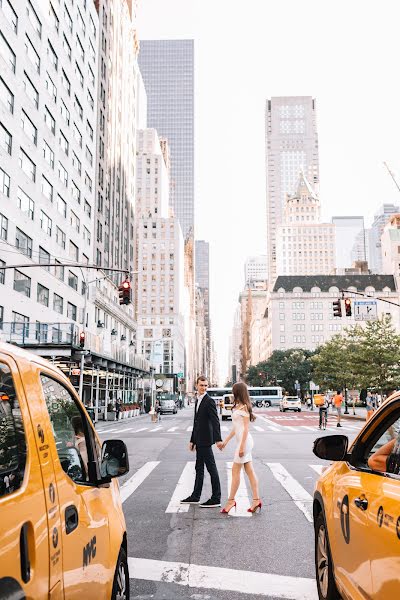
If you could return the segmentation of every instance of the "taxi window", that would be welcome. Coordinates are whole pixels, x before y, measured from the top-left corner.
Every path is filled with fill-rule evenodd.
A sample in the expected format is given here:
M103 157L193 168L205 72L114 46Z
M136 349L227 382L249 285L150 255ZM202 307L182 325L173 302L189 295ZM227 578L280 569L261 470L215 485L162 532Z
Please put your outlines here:
M88 450L91 446L89 435L89 429L75 399L65 387L57 381L47 376L42 374L41 383L53 431L58 455L62 468L69 477L76 482L89 482L88 463L89 465Z
M395 475L400 475L400 416L396 420L392 421L370 450L368 454L368 464L375 470Z
M25 435L21 413L10 369L5 364L0 362L0 497L10 494L17 490L21 487L24 476L27 451Z

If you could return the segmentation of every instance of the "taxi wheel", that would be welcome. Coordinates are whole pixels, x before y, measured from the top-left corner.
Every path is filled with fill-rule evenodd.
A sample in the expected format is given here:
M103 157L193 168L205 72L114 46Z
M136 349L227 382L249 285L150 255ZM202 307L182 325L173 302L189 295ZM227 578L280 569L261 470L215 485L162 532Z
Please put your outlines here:
M114 577L111 600L129 600L130 596L129 585L129 575L128 564L126 555L125 550L121 548L118 558L117 564Z
M320 600L340 600L340 596L337 589L333 572L333 564L329 544L328 534L324 517L321 512L316 519L315 524L315 563L318 594Z

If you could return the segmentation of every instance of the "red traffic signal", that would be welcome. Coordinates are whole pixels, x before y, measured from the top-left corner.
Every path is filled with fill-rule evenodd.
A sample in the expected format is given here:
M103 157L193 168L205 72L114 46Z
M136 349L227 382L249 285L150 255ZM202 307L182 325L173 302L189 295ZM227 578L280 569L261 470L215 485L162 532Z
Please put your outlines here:
M131 285L129 280L125 280L118 288L119 292L119 304L122 305L127 305L131 303L132 302L131 293Z
M350 317L352 316L352 312L351 299L349 298L345 298L344 302L345 306L345 312L346 316Z
M79 344L80 348L84 348L85 344L85 333L83 332L81 332L79 338Z
M333 302L333 316L336 317L342 317L342 312L341 301L339 298L338 300Z

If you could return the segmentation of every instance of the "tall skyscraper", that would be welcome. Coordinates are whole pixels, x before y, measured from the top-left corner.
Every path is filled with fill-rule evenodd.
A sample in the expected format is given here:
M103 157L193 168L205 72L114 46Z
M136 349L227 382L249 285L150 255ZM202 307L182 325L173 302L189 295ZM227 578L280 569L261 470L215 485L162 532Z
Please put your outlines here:
M293 194L296 190L299 174L302 170L315 189L319 186L319 166L318 143L316 120L316 101L310 96L297 96L295 97L274 97L268 100L266 106L266 162L267 184L267 215L268 237L268 266L269 280L272 285L277 275L276 236L277 228L282 222L284 202L287 194Z
M260 255L258 256L251 256L246 259L244 268L245 272L245 286L251 286L259 282L266 282L267 278L267 255Z
M372 272L377 274L382 273L382 246L381 239L385 225L388 223L392 215L400 212L399 206L392 204L383 204L374 216L374 220L369 231L369 266Z
M206 329L207 354L207 358L209 361L211 348L210 343L211 339L210 322L209 274L209 243L203 240L196 240L195 245L195 278L196 284L200 289L204 297L204 317Z
M365 237L364 216L337 216L332 218L332 222L335 226L336 232L336 268L341 269L350 268L353 264L355 260L360 261L367 261L367 254Z
M140 42L139 64L146 90L148 103L147 126L156 129L160 137L167 138L171 153L171 185L170 202L176 216L180 222L184 238L194 231L194 40L144 40Z

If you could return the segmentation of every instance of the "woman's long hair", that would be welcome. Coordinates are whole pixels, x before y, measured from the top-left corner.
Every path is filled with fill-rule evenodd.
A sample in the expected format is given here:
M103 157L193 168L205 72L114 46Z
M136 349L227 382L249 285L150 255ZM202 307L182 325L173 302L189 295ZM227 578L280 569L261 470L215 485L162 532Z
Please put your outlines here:
M253 413L252 406L249 395L247 385L243 382L238 382L233 385L232 391L234 398L233 404L233 408L235 408L237 404L241 404L247 407L248 413L249 413L250 421L254 422L257 419Z

